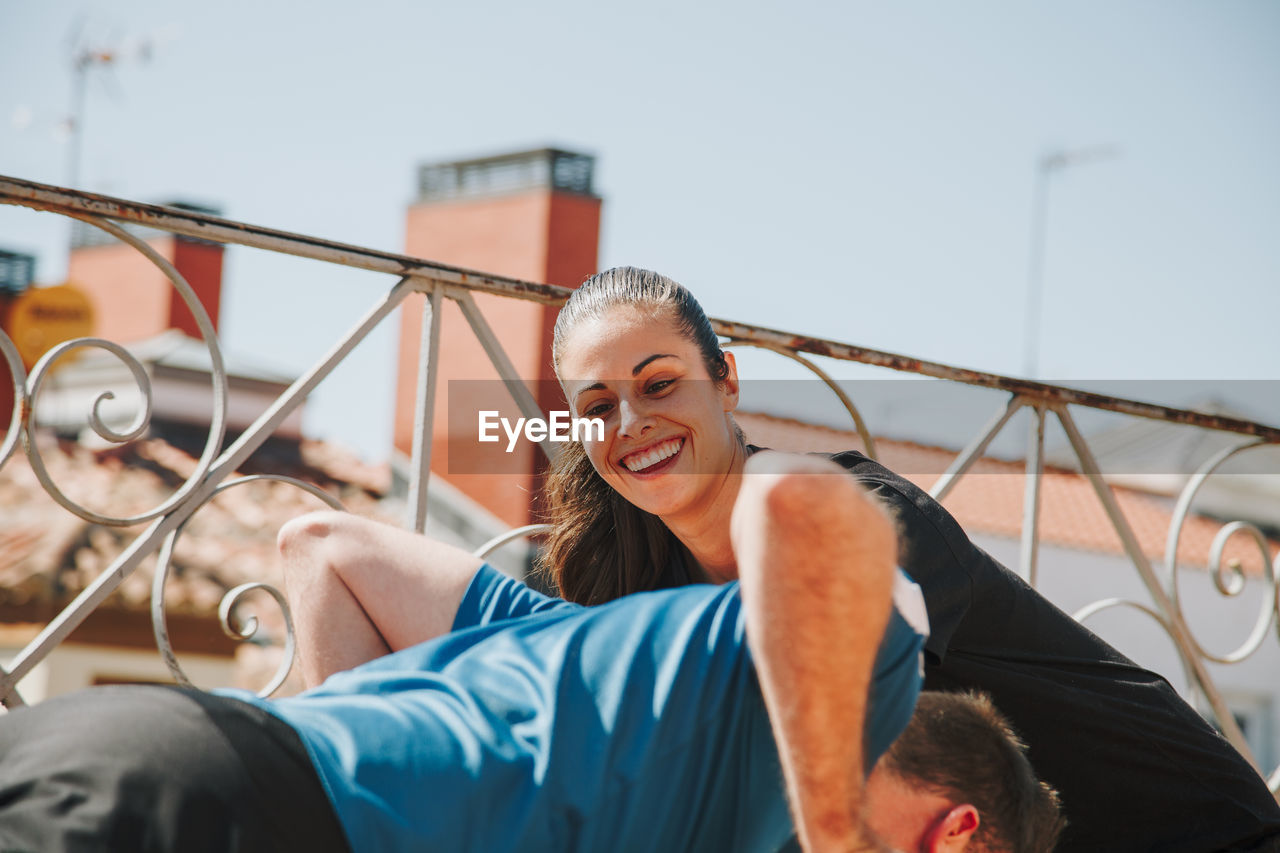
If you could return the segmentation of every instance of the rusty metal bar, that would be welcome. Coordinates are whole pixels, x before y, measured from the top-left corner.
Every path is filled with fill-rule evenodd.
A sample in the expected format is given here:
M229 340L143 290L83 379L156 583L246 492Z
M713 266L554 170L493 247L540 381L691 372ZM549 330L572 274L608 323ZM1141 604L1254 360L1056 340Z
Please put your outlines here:
M0 702L6 709L13 709L26 706L26 702L16 688L16 682L9 671L0 666Z
M398 276L412 275L430 281L514 298L554 304L563 301L569 291L560 287L489 274L412 257L239 222L196 212L68 189L0 175L0 202L59 213L75 217L91 214L120 222L135 223L194 238L262 249Z
M417 378L419 384L412 452L412 479L409 486L408 504L410 515L408 528L417 533L425 533L428 507L427 497L432 451L442 300L442 288L435 284L427 295L423 305Z
M546 419L546 415L525 383L519 375L506 352L469 292L451 293L450 297L457 301L473 330L525 418L536 419ZM537 442L548 460L554 460L560 448L548 438Z
M1044 464L1044 428L1045 424L1044 409L1037 405L1029 408L1032 416L1029 426L1028 449L1024 488L1024 498L1020 550L1020 568L1029 584L1034 588L1037 584L1038 577L1039 513Z
M1280 428L1242 419L1219 416L1100 394L1013 377L960 368L821 338L812 337L746 324L712 319L713 328L721 336L770 343L808 353L849 361L853 361L960 383L1006 391L1049 406L1074 405L1126 414L1151 419L1255 436L1280 444Z
M944 499L974 463L983 455L990 444L1007 423L1014 413L1026 403L1022 398L1016 394L1011 395L1004 408L998 411L979 434L959 453L929 491L931 497L940 502Z
M423 281L547 304L561 304L571 292L565 288L470 270L407 256L256 226L193 212L67 189L0 175L0 202L77 216L88 214L160 228L185 236L269 250L395 275L411 275ZM1254 436L1280 444L1280 427L1078 390L1019 378L960 368L849 344L747 324L713 319L713 327L719 335L803 352L1009 392L1049 405L1076 405L1158 420Z

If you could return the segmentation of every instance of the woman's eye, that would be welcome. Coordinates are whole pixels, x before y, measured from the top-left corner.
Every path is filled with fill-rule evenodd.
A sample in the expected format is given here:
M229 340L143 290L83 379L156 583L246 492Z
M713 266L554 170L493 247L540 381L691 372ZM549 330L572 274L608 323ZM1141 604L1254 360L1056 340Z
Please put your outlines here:
M659 380L649 385L646 390L649 393L656 393L665 390L673 384L675 380L671 379L665 379L663 380Z
M611 404L601 402L590 407L583 412L583 417L594 418L603 417L611 408Z

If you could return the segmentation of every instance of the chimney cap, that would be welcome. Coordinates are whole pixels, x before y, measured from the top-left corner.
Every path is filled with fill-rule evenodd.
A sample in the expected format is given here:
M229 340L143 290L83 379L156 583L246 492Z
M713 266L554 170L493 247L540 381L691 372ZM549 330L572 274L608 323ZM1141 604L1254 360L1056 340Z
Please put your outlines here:
M36 260L35 256L29 254L0 249L0 294L15 296L26 290L34 282Z
M419 201L436 201L510 194L542 189L591 196L595 195L593 187L594 156L557 148L546 147L499 155L425 164L419 167L418 194Z
M72 222L71 239L71 250L93 247L118 245L116 238L101 229L81 220L76 220ZM117 222L120 226L130 233L144 240L172 237L180 241L212 245L220 245L203 239L172 234L163 230L133 223ZM161 205L175 210L221 217L223 211L220 206L208 203L177 199L170 199L156 202Z

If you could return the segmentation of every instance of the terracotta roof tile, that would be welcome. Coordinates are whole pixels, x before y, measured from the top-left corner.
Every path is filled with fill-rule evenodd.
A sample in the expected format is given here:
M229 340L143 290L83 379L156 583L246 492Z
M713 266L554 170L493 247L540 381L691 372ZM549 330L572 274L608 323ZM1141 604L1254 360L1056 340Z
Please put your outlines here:
M1087 477L1070 471L1045 468L1040 501L1040 542L1102 553L1124 554L1122 544ZM977 462L942 502L967 531L1013 538L1020 538L1025 484L1024 463L984 458ZM761 414L740 412L736 416L750 442L783 450L832 452L864 448L858 434ZM1145 555L1162 565L1174 508L1173 499L1124 487L1111 489ZM956 455L955 451L876 437L880 462L926 490L932 486ZM1206 567L1213 541L1224 522L1194 513L1188 517L1179 540L1178 565ZM1260 574L1263 566L1260 550L1242 535L1236 535L1225 550L1226 560L1240 560L1242 568L1250 574ZM1270 560L1280 553L1280 542L1269 541Z
M0 606L12 607L37 602L60 606L94 580L145 527L143 523L119 528L84 521L59 505L43 490L27 460L18 456L0 468ZM192 515L177 543L165 596L171 611L214 612L225 590L247 581L280 582L274 539L281 525L292 517L323 506L317 499L292 485L259 480L229 489ZM42 457L54 481L72 497L96 511L118 515L135 514L160 506L197 467L194 457L156 437L123 448L96 453L80 445L41 438ZM337 449L314 442L303 442L299 469L281 472L316 484L336 495L351 511L377 516L377 489L390 485L387 466L367 466ZM156 558L150 557L124 581L105 606L147 609Z

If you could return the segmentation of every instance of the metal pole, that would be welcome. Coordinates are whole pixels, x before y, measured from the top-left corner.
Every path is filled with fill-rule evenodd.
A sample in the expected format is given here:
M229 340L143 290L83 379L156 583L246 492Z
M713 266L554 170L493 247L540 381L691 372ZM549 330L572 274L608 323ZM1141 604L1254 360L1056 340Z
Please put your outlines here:
M1118 149L1110 145L1102 145L1070 150L1061 150L1048 153L1039 159L1033 196L1032 224L1028 279L1027 310L1024 329L1024 375L1030 379L1037 378L1041 328L1048 212L1049 208L1049 182L1052 173L1073 165L1110 158L1118 155Z
M72 79L72 101L69 119L69 131L68 176L69 186L78 189L81 185L81 164L82 140L85 111L85 90L88 66L92 60L87 52L82 52L75 57Z
M942 502L959 480L978 459L983 455L990 444L1016 411L1027 402L1016 394L1011 396L1005 405L970 443L957 455L948 468L930 488L929 495L937 501Z
M412 469L408 500L410 531L425 533L428 506L427 497L432 451L435 403L439 367L438 356L443 288L437 284L426 295L422 312L417 381L419 391L412 451Z
M512 362L469 291L463 291L454 297L476 336L525 418L544 418L545 414L540 407L532 392L520 377ZM560 450L560 446L548 438L537 443L548 460L554 461Z
M1048 209L1048 181L1052 165L1051 157L1040 158L1034 183L1032 213L1032 224L1026 308L1026 316L1024 324L1024 350L1023 373L1027 378L1036 378L1038 371L1039 340L1042 308L1045 237Z
M1033 588L1037 587L1038 575L1039 515L1043 469L1045 410L1041 405L1029 407L1033 417L1030 424L1028 453L1025 471L1025 481L1020 556L1020 567L1027 582Z

